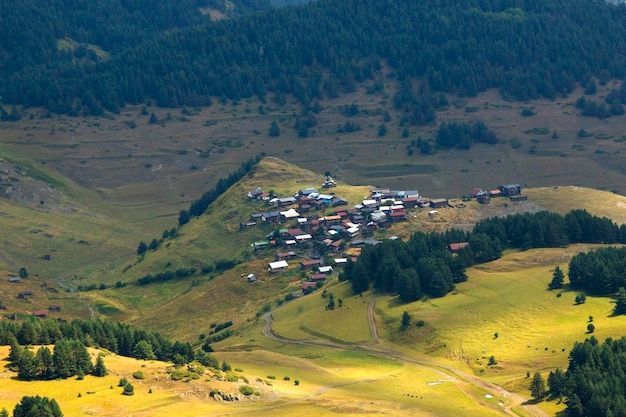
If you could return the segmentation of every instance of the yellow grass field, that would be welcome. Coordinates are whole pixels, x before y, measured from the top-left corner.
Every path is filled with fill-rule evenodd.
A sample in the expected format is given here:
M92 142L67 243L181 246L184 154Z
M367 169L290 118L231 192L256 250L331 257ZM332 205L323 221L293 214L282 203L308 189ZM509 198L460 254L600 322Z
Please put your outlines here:
M403 416L457 415L462 416L485 415L494 417L501 406L494 402L484 409L484 392L468 394L465 388L441 377L438 372L411 365L404 365L363 354L316 348L303 347L299 352L303 358L264 351L221 353L219 357L233 365L242 379L234 383L221 381L208 374L197 380L171 381L166 371L168 364L156 361L141 361L109 354L104 359L110 374L102 378L87 376L82 380L73 379L50 381L18 381L13 372L6 369L6 361L0 361L5 370L0 375L0 406L10 411L23 396L41 395L56 399L65 416L140 416L173 415L186 417L216 415L247 414L257 416L289 416L295 414L309 416L344 415L349 416L387 414ZM221 390L226 393L238 394L238 387L249 384L259 393L234 402L217 402L210 396L211 390ZM135 386L134 396L124 396L118 382L124 376ZM132 373L141 370L146 375L144 380L133 379ZM0 357L8 356L8 347L0 347ZM92 349L94 358L98 351Z

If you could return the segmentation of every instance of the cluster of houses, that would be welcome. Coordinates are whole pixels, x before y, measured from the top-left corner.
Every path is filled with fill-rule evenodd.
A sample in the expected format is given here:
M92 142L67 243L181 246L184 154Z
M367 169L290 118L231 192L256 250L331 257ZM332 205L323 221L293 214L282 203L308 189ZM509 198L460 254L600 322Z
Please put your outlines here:
M47 310L37 310L33 311L33 316L37 318L47 318L49 312L60 312L62 309L62 307L58 305L50 305ZM34 291L29 289L18 292L17 297L18 298L25 301L29 301L34 295ZM41 288L46 290L50 292L56 293L59 291L55 288L47 285L47 283L42 283ZM7 280L11 283L20 283L22 280L22 278L18 276L10 276ZM1 310L6 310L6 306L2 306Z
M516 201L527 200L527 196L521 193L522 189L520 184L505 184L507 185L502 185L495 189L487 191L479 187L474 187L470 193L469 198L474 198L481 204L490 204L490 199L494 197L508 197L512 201Z
M291 226L272 231L265 240L251 243L255 251L274 246L283 248L284 252L277 253L275 260L269 263L267 269L271 274L289 268L289 261L299 257L294 250L305 248L310 241L324 245L329 253L339 254L333 261L333 265L324 265L322 259L312 259L300 261L300 268L310 272L302 286L302 295L323 282L332 271L348 262L348 258L339 256L345 248L356 248L366 245L376 245L382 242L371 237L379 227L387 227L393 223L407 220L407 209L430 204L431 200L422 199L416 191L406 191L383 189L374 189L368 197L355 207L348 207L348 200L333 194L320 193L316 188L307 188L299 190L294 196L284 197L270 195L258 188L248 192L248 198L258 201L264 201L275 210L265 212L253 213L248 221L239 224L242 230L261 224L290 224ZM256 274L248 274L248 282L259 280ZM327 178L325 185L331 181ZM433 204L439 204L436 199Z
M321 259L302 260L299 264L300 270L309 272L302 284L301 291L291 294L295 297L299 297L312 291L319 287L328 277L333 271L333 266L328 265L324 265ZM275 272L286 270L289 266L287 260L293 259L297 256L295 252L289 251L290 252L277 253L275 262L270 262L268 266L268 271ZM334 258L335 267L344 265L349 260L346 258Z
M302 295L307 293L326 279L328 274L348 261L348 257L342 257L343 251L348 248L356 248L366 245L376 245L382 242L371 237L378 228L389 227L392 223L407 221L407 210L417 208L430 208L432 214L436 209L450 206L446 198L428 199L420 196L417 190L393 190L382 188L372 189L369 196L353 207L348 207L348 201L332 193L328 194L321 193L315 188L301 189L292 196L281 197L264 192L260 187L247 193L249 199L266 202L273 210L265 212L253 213L247 221L239 224L242 230L261 224L287 224L291 226L274 230L266 236L266 240L255 242L251 244L255 252L272 246L284 250L277 253L274 261L268 263L268 273L275 273L290 268L289 262L299 257L294 250L308 248L308 242L325 245L328 254L337 254L333 266L325 265L322 259L306 259L300 262L299 268L310 272L302 285ZM519 184L508 184L488 192L478 188L472 190L471 197L482 203L489 203L489 197L506 196L512 199L525 199ZM259 280L257 274L250 274L247 281L252 282ZM448 248L453 252L459 249L468 242L461 242L459 247Z

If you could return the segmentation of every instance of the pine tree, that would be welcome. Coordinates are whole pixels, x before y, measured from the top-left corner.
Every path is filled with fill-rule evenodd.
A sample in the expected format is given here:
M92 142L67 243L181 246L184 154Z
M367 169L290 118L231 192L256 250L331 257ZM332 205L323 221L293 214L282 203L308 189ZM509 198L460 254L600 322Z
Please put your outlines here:
M281 132L280 128L277 122L276 121L272 121L268 134L270 135L268 136L275 137L280 136Z
M565 395L566 383L565 376L563 372L559 367L554 372L550 372L547 381L550 393L556 397L561 398Z
M554 270L552 280L549 285L549 289L558 289L563 288L564 278L564 274L560 266L556 266Z
M10 349L8 359L12 366L16 369L21 353L22 349L18 342L16 336L15 338L14 336L10 338Z
M123 391L123 395L131 396L134 395L134 386L130 383L128 383L124 385Z
M626 290L624 287L620 287L618 291L618 293L615 306L613 313L615 315L621 315L626 314Z
M52 353L48 347L44 346L39 349L35 355L34 361L35 365L36 377L39 379L49 380L55 378L54 363Z
M32 351L26 346L22 349L18 363L18 377L25 380L30 380L36 378L36 369L34 359L34 355Z
M407 330L410 325L412 317L411 316L407 311L404 311L402 316L401 325L401 330Z
M73 359L73 354L70 340L66 339L60 339L55 344L53 354L54 368L55 368L57 377L62 378L67 378L76 374L75 362Z
M538 372L536 372L533 377L530 387L531 393L536 400L540 400L544 398L546 390L545 382L543 376Z
M103 357L102 355L98 355L95 366L93 370L92 375L99 377L102 377L107 375L108 374L108 370L105 365L104 362Z
M148 248L147 244L143 241L140 241L136 251L139 256L140 256L146 253L148 249Z

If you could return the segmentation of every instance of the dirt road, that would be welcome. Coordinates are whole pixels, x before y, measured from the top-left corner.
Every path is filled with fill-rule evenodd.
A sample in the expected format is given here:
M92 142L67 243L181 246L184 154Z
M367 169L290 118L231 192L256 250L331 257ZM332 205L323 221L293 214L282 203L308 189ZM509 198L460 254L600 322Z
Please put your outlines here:
M272 329L273 318L271 312L265 313L264 318L266 323L263 329L263 336L284 343L318 346L343 350L359 351L400 362L423 367L441 374L443 378L457 383L457 387L467 395L487 407L493 408L494 406L466 390L461 386L460 381L471 384L491 393L508 399L508 403L505 407L497 409L508 415L513 416L528 415L534 417L549 417L549 415L535 405L528 403L527 399L517 394L508 391L500 386L464 372L454 367L395 350L391 347L384 346L377 329L375 317L375 307L376 297L373 295L368 307L368 320L372 337L374 344L341 344L334 341L322 339L296 340L283 337L274 333ZM519 414L512 409L517 406L521 406L525 414Z

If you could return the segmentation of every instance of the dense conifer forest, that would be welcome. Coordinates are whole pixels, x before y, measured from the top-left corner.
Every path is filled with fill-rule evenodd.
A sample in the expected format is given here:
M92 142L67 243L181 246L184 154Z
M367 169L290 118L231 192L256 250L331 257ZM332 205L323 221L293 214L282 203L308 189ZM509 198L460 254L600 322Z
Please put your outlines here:
M9 321L0 321L0 345L9 345L14 346L55 344L62 340L71 340L73 344L77 342L84 346L102 347L123 356L145 359L157 359L167 361L173 360L183 363L191 362L194 358L194 351L190 344L177 341L173 342L157 333L147 331L117 322L113 322L97 320L74 320L70 322L60 322L50 319L43 320L15 322Z
M585 291L589 294L598 295L609 295L614 294L621 288L626 288L626 248L621 248L609 247L590 252L577 254L569 261L569 268L568 277L571 283L572 288Z
M407 104L414 123L431 118L437 100L419 98L432 96L432 91L472 95L489 88L498 88L504 96L520 100L569 94L578 82L586 86L595 76L601 83L611 78L623 79L626 72L626 8L597 0L549 0L538 2L515 0L479 0L417 2L412 0L321 0L294 7L281 8L213 22L199 10L208 3L198 0L146 2L85 2L77 0L55 0L41 4L31 1L11 2L4 0L0 5L0 24L5 31L0 44L0 94L5 105L44 106L53 112L73 114L100 114L106 110L116 113L127 103L154 101L157 105L167 107L211 105L213 98L239 99L256 95L264 101L269 95L281 101L283 94L293 94L307 106L318 99L356 90L359 83L368 82L375 91L384 64L390 67L399 82L415 76L426 81L414 97L399 98L396 105ZM251 11L262 9L260 2L246 2Z
M626 414L626 400L623 394L625 389L626 373L624 357L626 353L626 338L615 340L610 338L601 344L593 336L583 342L575 344L569 355L569 365L565 373L558 369L550 374L548 378L549 393L555 397L564 398L567 405L567 415L571 417L590 417L621 416Z
M358 294L369 289L371 285L378 290L389 293L396 293L403 302L415 301L425 295L439 297L453 290L455 283L467 280L465 269L472 265L492 261L501 257L503 249L508 247L524 249L555 247L562 247L572 243L626 243L626 226L613 223L610 219L593 216L584 210L573 210L564 216L546 211L485 219L477 223L470 233L454 230L443 233L414 233L406 243L400 240L388 240L377 246L366 246L355 263L348 263L340 278L351 281L354 292ZM610 249L575 256L570 264L570 278L573 288L579 288L594 294L609 294L626 285L623 279L624 263L623 251ZM465 246L453 253L447 249L449 244L467 242ZM598 257L615 259L615 262L597 261ZM598 273L600 266L603 273Z

